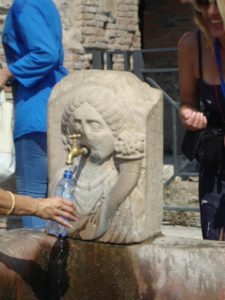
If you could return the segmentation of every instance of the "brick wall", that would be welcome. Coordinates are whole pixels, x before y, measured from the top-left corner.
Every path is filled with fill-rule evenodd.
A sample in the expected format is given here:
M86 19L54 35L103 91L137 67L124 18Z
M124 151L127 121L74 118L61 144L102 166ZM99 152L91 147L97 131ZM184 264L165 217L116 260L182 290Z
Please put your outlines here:
M7 11L7 9L5 8L1 8L0 6L0 37L1 39L1 34L3 25ZM0 62L3 62L5 60L4 57L3 49L1 43L0 44Z
M140 48L140 34L138 24L138 0L100 0L84 0L82 10L83 14L82 29L83 43L84 49L95 48L127 50L137 49ZM121 69L122 67L119 56L115 65L115 69Z

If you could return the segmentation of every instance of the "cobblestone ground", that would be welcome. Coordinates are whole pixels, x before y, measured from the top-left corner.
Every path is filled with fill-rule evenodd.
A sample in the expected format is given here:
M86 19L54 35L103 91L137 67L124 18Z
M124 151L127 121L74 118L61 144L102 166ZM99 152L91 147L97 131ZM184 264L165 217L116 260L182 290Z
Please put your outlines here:
M189 226L193 226L200 227L199 220L199 212L193 211L188 211L188 209L192 210L198 210L199 207L198 202L198 177L190 177L187 179L183 179L180 177L176 177L174 181L170 185L164 189L164 205L167 207L173 207L179 209L179 211L173 210L164 210L164 224L176 225Z

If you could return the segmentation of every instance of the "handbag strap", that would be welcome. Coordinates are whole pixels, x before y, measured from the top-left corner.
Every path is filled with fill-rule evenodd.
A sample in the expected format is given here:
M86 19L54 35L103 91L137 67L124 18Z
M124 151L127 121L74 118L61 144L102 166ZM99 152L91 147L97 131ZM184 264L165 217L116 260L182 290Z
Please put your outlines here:
M221 46L220 42L218 38L216 38L214 44L214 48L216 59L217 66L218 70L219 73L221 90L223 95L223 99L225 99L225 82L223 78L222 69L222 63L221 54L220 52ZM225 125L225 117L223 107L222 109L221 97L218 96L217 87L216 85L215 87L215 92L217 101L217 105L219 109L219 111L222 117L224 123Z
M217 65L219 73L220 80L221 84L221 87L224 98L225 100L225 83L223 78L222 69L222 63L220 49L221 47L220 42L218 38L217 37L214 43L214 47L216 58Z
M198 59L199 75L199 79L202 80L203 78L203 72L202 57L202 48L201 37L201 33L198 29L197 33L197 37L198 53Z

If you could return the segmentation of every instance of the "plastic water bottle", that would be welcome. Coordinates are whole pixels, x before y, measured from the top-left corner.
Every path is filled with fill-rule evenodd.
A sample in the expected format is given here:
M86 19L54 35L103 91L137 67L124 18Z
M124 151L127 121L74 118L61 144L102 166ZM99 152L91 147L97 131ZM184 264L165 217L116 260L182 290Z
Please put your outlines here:
M56 187L54 195L57 196L61 197L68 200L75 202L75 187L73 177L73 172L70 170L65 170L63 176L63 177L58 183ZM62 225L61 225L55 221L48 221L47 230L48 234L53 235L60 237L64 237L68 235L68 228Z

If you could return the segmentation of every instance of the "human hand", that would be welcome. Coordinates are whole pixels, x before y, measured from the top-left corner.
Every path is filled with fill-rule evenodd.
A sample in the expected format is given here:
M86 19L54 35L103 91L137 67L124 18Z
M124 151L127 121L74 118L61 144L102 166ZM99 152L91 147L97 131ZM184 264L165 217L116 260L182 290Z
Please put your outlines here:
M207 127L207 119L205 115L201 112L195 110L194 108L185 106L181 106L179 113L182 124L188 129L191 130L199 130Z
M59 223L64 226L69 227L67 228L72 228L72 225L66 220L77 221L75 205L71 201L58 197L49 197L51 198L43 199L35 199L37 202L37 209L35 215L42 218L46 219L50 219Z
M7 67L3 67L5 68L0 69L0 91L3 90L7 83L13 76Z

